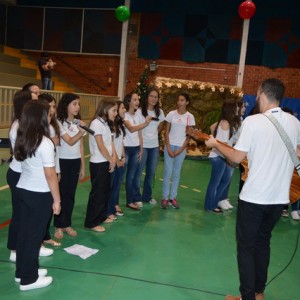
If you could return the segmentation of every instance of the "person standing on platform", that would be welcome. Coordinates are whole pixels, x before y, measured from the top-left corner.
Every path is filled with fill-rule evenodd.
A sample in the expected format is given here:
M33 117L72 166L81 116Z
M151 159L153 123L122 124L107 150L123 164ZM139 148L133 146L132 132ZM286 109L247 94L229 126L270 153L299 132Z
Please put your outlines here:
M51 72L54 67L56 64L56 63L52 61L52 60L47 52L42 52L41 57L38 62L38 64L40 72L42 85L42 89L45 90L52 90L52 81Z
M285 87L281 81L275 78L270 78L263 81L258 89L256 100L259 108L260 113L246 118L243 122L239 139L232 150L217 142L213 135L205 142L208 147L215 148L231 161L239 164L247 155L249 166L249 172L239 197L237 213L236 233L237 245L237 255L241 296L226 296L225 300L263 300L267 279L268 268L270 260L270 243L272 231L281 215L284 205L289 203L289 190L294 167L292 160L285 144L275 126L267 116L272 116L279 122L290 139L295 150L300 148L300 127L298 119L288 113L283 112L279 106L284 94Z

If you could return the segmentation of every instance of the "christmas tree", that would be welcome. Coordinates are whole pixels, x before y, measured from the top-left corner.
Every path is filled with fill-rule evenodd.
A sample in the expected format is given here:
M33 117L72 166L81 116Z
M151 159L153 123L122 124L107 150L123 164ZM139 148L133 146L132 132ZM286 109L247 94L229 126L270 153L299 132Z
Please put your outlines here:
M139 79L139 83L138 81L136 88L132 92L138 94L141 100L145 99L149 85L149 76L150 70L148 65L145 65L145 68L142 74Z

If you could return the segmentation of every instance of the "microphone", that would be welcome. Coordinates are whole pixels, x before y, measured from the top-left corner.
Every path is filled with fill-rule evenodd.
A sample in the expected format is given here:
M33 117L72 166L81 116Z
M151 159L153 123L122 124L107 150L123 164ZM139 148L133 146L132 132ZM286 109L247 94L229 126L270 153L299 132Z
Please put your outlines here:
M73 121L73 125L74 124L78 126L86 131L92 135L94 135L95 132L89 128L85 126L80 125L80 120L78 119L74 119Z

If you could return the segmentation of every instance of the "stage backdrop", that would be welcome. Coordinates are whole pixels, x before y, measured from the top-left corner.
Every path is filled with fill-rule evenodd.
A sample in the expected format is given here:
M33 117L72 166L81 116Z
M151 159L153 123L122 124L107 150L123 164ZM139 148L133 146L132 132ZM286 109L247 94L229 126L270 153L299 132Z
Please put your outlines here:
M209 132L209 126L218 120L223 102L226 100L234 100L238 102L242 101L243 94L241 88L235 87L236 86L221 85L213 83L196 81L177 79L173 78L157 77L155 80L155 86L160 89L161 95L161 102L162 108L166 114L170 111L176 109L176 105L178 94L181 92L185 92L189 94L191 100L188 109L195 117L196 121L196 127L205 132Z
M283 107L287 107L292 110L295 116L300 120L300 99L296 98L284 98L282 101L281 105L282 109ZM245 117L248 116L254 107L255 106L256 96L254 95L244 95L243 98L243 102L247 103L246 104L246 108Z

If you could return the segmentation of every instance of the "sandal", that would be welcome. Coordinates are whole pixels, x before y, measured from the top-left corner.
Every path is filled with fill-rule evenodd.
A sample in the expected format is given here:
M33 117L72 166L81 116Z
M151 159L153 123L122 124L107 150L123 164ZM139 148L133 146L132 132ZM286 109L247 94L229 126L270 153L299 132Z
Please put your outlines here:
M121 210L116 210L116 216L123 216L124 214L125 213Z
M105 230L106 229L102 226L96 226L92 228L86 228L86 229L97 232L104 232Z
M115 220L118 218L113 214L112 214L107 217L110 219Z
M55 228L54 237L57 239L62 239L64 235L63 230L62 228Z
M58 247L62 245L62 243L54 240L52 239L48 239L50 240L44 240L43 243L44 244L50 245L56 247Z
M216 214L223 214L223 213L222 209L218 208L216 208L211 211L212 212Z
M71 227L68 227L61 229L69 235L69 236L73 237L77 236L77 232Z
M111 223L115 220L113 219L108 217L107 219L103 221L103 223L107 224L110 223Z

